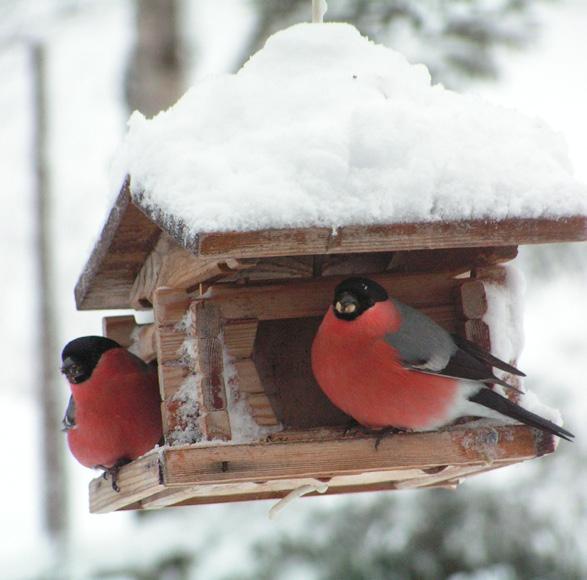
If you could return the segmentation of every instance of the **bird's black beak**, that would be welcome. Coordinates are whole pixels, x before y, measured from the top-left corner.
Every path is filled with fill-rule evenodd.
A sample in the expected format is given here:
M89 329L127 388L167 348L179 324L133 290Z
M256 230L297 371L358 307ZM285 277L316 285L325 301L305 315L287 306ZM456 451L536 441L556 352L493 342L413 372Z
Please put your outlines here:
M61 372L63 373L71 384L76 384L81 382L87 378L87 374L80 364L70 357L66 357L63 361L61 368Z

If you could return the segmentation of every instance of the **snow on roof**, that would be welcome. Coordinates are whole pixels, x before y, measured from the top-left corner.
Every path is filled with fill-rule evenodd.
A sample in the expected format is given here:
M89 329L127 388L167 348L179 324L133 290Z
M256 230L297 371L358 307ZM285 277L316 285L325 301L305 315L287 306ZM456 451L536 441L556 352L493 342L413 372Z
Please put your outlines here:
M410 65L401 54L368 40L349 24L299 24L278 33L235 74L210 78L195 85L170 109L149 120L136 111L129 120L129 130L117 164L130 175L132 196L140 196L140 204L175 221L181 220L191 233L288 227L329 226L485 218L542 217L587 214L587 187L574 181L563 138L541 122L473 96L462 96L432 83L424 65Z

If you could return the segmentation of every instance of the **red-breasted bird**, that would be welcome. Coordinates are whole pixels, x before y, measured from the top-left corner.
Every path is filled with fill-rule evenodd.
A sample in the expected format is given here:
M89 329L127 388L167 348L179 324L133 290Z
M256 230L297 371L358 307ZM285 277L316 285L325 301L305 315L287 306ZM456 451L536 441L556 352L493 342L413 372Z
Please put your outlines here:
M68 379L72 392L63 421L70 451L83 466L104 469L111 476L113 490L119 491L116 480L119 468L153 448L162 438L162 426L157 371L114 341L100 336L86 336L70 341L63 350L61 371Z
M336 287L332 306L328 310L315 337L312 347L312 369L318 383L333 404L364 426L373 429L394 428L419 431L432 430L451 423L459 417L468 416L503 419L507 417L571 441L574 435L556 424L525 409L494 391L488 386L496 383L510 387L493 374L492 366L523 377L521 372L462 337L450 334L424 314L388 296L386 290L376 282L365 278L349 278Z

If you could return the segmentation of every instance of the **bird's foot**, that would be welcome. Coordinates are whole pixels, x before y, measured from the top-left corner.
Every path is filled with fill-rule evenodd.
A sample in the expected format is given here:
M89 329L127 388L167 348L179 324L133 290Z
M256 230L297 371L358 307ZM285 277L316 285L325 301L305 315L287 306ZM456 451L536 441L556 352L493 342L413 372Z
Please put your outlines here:
M347 435L352 431L358 428L363 429L365 428L359 423L359 422L352 418L346 423L346 424L343 431L343 436Z
M131 462L131 460L127 458L121 458L112 466L108 468L104 466L97 466L104 469L103 478L106 480L111 479L111 484L112 488L116 493L120 493L120 488L118 484L118 478L119 472L121 467Z
M381 442L384 438L388 436L407 432L408 430L394 427L386 427L381 429L375 430L371 430L374 431L376 435L375 444L375 450L377 451Z
M358 431L365 435L376 435L375 448L377 450L382 440L387 436L407 432L409 430L395 427L374 428L363 425L354 419L350 419L348 423L346 424L343 432L343 436L347 435L352 431Z

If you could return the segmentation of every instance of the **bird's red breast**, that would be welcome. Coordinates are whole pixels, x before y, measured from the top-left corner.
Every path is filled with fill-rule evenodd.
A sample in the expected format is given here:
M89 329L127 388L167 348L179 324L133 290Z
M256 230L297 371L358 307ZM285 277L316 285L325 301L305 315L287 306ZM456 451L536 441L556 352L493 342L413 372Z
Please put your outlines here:
M75 403L75 427L67 432L68 443L72 453L80 463L88 467L100 466L111 467L121 458L135 459L155 446L162 436L162 429L159 391L156 370L143 364L139 359L121 347L106 351L101 357L90 378L83 383L70 385Z
M407 369L400 363L396 350L384 340L386 334L397 331L401 324L398 312L389 300L375 304L355 320L348 321L337 318L330 307L316 335L312 348L312 369L319 384L332 403L351 416L361 424L372 428L392 426L409 429L424 429L431 428L443 422L456 398L458 386L454 379L435 376Z

